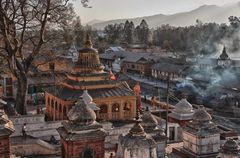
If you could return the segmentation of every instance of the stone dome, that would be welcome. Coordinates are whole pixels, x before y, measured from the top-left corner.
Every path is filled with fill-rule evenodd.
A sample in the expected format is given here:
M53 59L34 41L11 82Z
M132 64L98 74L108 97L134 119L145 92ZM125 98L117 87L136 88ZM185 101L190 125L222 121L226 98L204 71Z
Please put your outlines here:
M140 123L144 126L142 127L156 127L158 125L158 121L157 120L151 113L148 108L147 108L145 112L143 114L141 118L142 118L142 123Z
M156 147L156 145L157 145L155 141L152 137L153 136L151 136L147 134L144 136L133 136L129 134L128 134L124 136L122 135L120 135L119 140L120 144L125 148L131 149L138 148L138 149L147 148Z
M195 112L193 115L192 120L198 122L208 122L212 120L212 118L210 114L205 110L204 106L201 105Z
M181 99L175 106L175 112L178 113L193 113L193 108L191 104L184 98L185 99Z
M130 129L129 134L133 136L142 136L146 135L146 134L143 127L139 124L141 123L137 123Z
M96 119L96 115L94 111L88 106L87 105L82 98L80 98L71 109L68 113L67 115L70 122L80 125L89 125L94 123Z
M76 64L77 66L92 67L98 67L103 65L100 62L98 51L92 47L92 43L89 35L87 35L87 36L84 48L79 50L79 54L77 63Z
M222 148L226 150L232 151L237 150L239 150L239 147L236 141L232 139L228 139L224 144Z
M82 97L83 101L87 104L91 103L93 100L93 98L89 95L87 90L84 90Z
M156 143L152 137L145 132L143 127L142 127L140 123L142 121L137 120L133 127L130 130L128 134L124 136L122 135L120 135L120 142L123 147L124 145L124 148L143 148L156 146Z

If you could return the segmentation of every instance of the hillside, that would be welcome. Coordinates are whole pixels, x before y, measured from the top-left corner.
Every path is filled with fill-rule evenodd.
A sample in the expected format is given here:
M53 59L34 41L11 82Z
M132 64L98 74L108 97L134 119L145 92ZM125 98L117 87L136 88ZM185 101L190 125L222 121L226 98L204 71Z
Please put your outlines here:
M133 21L135 25L138 25L142 19L145 19L151 28L154 28L160 26L164 24L168 24L174 26L187 26L196 24L196 20L198 19L203 22L209 22L224 23L228 22L228 17L233 15L236 16L240 16L240 2L236 3L222 6L210 5L204 5L194 10L188 12L184 12L170 15L157 14L157 15L127 19L121 19L106 21L94 23L88 24L91 25L97 29L103 29L106 25L110 24L119 23L123 23L127 20Z

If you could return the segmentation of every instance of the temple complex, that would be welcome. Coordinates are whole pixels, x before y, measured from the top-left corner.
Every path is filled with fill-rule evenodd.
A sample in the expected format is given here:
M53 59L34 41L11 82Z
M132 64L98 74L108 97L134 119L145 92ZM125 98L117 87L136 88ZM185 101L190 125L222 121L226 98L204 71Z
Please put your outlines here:
M106 72L104 72L104 66L100 63L98 51L92 48L92 43L88 35L85 44L85 48L81 49L79 53L78 59L74 66L72 71L68 73L66 80L51 88L46 91L45 96L46 112L49 120L62 120L67 119L67 114L68 112L85 89L87 89L89 94L93 97L93 100L99 108L99 111L97 111L97 118L101 120L120 120L131 119L135 116L136 112L136 97L133 92L125 81L120 81L112 80L112 77Z
M77 158L104 158L105 153L104 144L105 138L107 135L106 131L104 130L100 124L96 122L96 116L95 112L91 109L87 103L89 102L88 98L87 97L85 98L80 98L67 114L68 120L63 122L63 127L58 128L58 131L60 135L62 148L61 149L62 154L62 158L68 158L72 157Z

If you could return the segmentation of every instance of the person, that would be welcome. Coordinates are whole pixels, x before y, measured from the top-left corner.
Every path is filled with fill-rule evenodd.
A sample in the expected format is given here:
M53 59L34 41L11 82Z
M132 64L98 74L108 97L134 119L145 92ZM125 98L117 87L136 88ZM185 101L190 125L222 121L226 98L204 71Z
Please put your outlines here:
M50 139L50 143L56 145L58 143L54 136L52 135Z
M41 106L40 109L40 114L43 114L43 110Z
M40 107L37 107L37 114L40 114Z
M113 153L111 153L109 157L109 158L113 158Z
M27 126L26 128L26 123L24 123L22 129L22 133L24 138L26 138L27 134L26 135Z
M114 148L115 153L117 153L118 147L118 143L115 144L115 150Z
M156 100L155 96L152 96L151 100L151 104L156 110Z

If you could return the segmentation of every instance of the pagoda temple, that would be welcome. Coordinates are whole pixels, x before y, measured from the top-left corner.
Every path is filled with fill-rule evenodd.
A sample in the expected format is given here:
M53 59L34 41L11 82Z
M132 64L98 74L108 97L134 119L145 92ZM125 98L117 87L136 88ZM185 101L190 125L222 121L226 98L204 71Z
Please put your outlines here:
M78 59L72 71L68 73L66 80L58 84L54 87L46 90L45 95L46 113L49 120L66 120L68 112L83 92L83 91L87 89L89 93L97 107L93 109L97 114L97 118L101 120L119 120L132 119L136 114L136 97L133 92L125 81L119 81L113 80L111 75L103 70L104 66L100 63L98 51L92 47L92 43L90 38L88 35L87 37L84 48L79 51Z
M231 65L231 60L229 56L226 51L226 47L224 45L222 52L217 61L217 65L221 67L225 67L223 68L228 67Z

